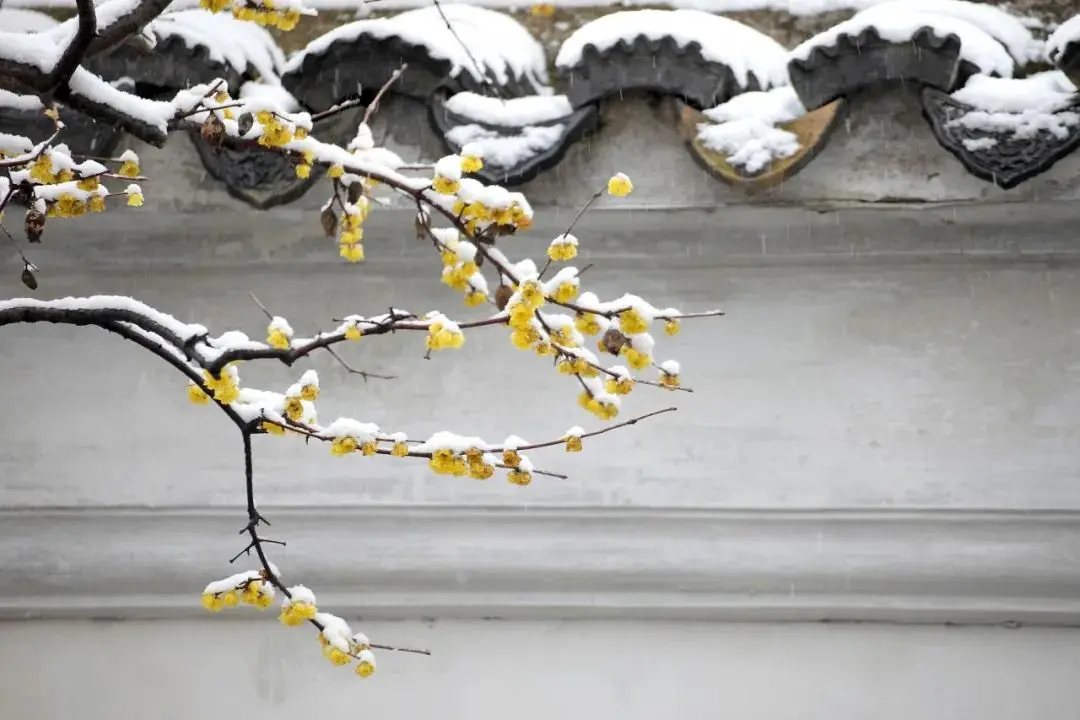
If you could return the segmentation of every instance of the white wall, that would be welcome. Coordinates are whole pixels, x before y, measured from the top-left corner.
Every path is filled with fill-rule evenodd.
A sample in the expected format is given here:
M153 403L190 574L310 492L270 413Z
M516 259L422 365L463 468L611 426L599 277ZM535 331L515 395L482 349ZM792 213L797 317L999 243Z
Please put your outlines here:
M1080 346L1075 209L1050 204L1008 208L811 212L783 209L681 214L610 212L582 224L591 287L605 297L635 290L663 305L726 309L724 319L693 323L665 347L681 361L694 394L636 394L627 415L677 401L678 413L590 442L583 455L537 454L540 465L572 475L523 488L438 477L407 461L330 458L326 449L266 437L257 441L256 474L262 507L291 546L273 552L290 582L311 584L327 610L384 621L440 616L439 624L363 624L374 638L436 650L432 659L383 655L378 680L365 684L321 660L314 638L267 618L260 624L205 617L197 606L202 585L233 570L225 561L241 547L241 466L236 432L210 408L192 407L172 370L100 331L53 327L0 328L0 590L0 619L47 619L0 624L0 719L212 717L215 707L272 719L288 713L380 713L387 718L560 716L712 718L1059 720L1076 714L1075 630L946 628L941 622L1080 625L1080 407L1076 379ZM56 223L34 255L42 270L40 298L105 291L132 295L188 320L260 334L265 320L247 297L249 290L305 333L342 314L396 307L457 310L460 300L437 284L438 261L410 238L408 216L377 212L367 226L368 264L346 268L303 213L187 215L182 229L165 212L118 213L78 226ZM346 413L421 435L447 426L489 435L557 436L582 418L569 382L511 348L502 330L472 334L463 350L425 362L420 337L371 339L345 351L352 362L403 380L365 385L321 357L323 419ZM284 389L302 370L268 365L243 371L251 382ZM935 626L736 624L746 619L924 622ZM512 252L559 232L569 217L555 213L531 236L506 242ZM0 296L24 295L10 257Z
M683 623L394 623L365 626L371 638L427 647L432 657L381 654L378 673L366 681L323 660L310 630L285 628L269 617L261 622L51 623L0 626L0 718L42 720L193 720L198 718L253 717L268 720L301 717L376 717L385 720L503 720L549 720L554 717L602 720L714 720L720 716L745 720L1058 720L1075 717L1080 695L1074 672L1080 661L1080 636L1076 631L828 625L726 625Z

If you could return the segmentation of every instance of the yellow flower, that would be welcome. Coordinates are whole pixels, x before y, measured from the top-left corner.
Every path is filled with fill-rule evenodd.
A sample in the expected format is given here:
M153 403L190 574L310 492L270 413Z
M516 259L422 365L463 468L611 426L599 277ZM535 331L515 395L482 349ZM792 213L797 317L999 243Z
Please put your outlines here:
M140 207L143 205L144 201L143 195L139 192L133 192L128 194L127 201L127 205L130 207Z
M284 407L284 410L286 417L294 422L300 421L303 416L303 406L299 397L291 397L286 399Z
M356 665L355 671L357 675L363 678L369 678L375 671L375 665L367 660L363 660Z
M349 436L343 436L332 441L331 448L332 455L339 457L354 452L358 449L359 444L356 438Z
M327 174L329 178L333 179L340 178L344 173L344 169L342 165L336 164L332 164L329 169Z
M516 450L510 449L506 449L503 453L503 463L509 467L516 468L521 464L521 456Z
M293 602L283 609L279 617L283 624L294 627L302 624L306 621L314 618L317 613L317 609L313 604L305 602Z
M553 295L554 301L560 303L567 303L574 299L578 293L578 287L575 283L569 282L564 282L557 287Z
M516 485L525 486L531 483L532 479L532 475L530 472L517 469L509 471L508 478L509 482Z
M523 303L517 303L511 307L508 316L508 324L513 328L517 330L528 330L532 327L532 323L535 313L534 309Z
M223 594L222 600L225 606L230 608L235 607L239 604L239 598L235 590L231 590Z
M548 342L539 342L534 346L534 350L538 356L545 357L555 355L557 350Z
M280 329L276 328L273 328L269 330L267 338L267 343L272 347L276 349L288 349L290 345L290 340L287 334Z
M276 423L264 422L259 426L269 434L280 436L285 435L286 430Z
M342 666L347 665L351 662L351 658L349 654L332 645L326 644L323 651L325 657L335 666ZM320 633L320 638L324 637Z
M44 184L51 184L54 178L52 171L52 163L50 158L46 155L42 155L35 161L30 170L30 175L32 179Z
M457 192L460 186L459 182L443 176L436 175L433 180L433 186L435 190L441 194L448 195Z
M665 323L664 330L669 336L673 336L679 333L680 329L680 325L678 321L674 319L668 319Z
M369 441L361 444L361 451L363 455L368 457L372 456L377 453L378 449L378 445L376 441Z
M358 243L340 244L339 251L339 255L343 258L352 263L359 262L364 260L364 253L363 246Z
M344 336L346 340L357 341L362 337L363 333L355 324L353 324L346 328Z
M513 345L519 349L524 350L529 349L534 342L538 341L540 337L536 330L531 327L527 329L515 329L511 334L511 341Z
M495 468L494 466L486 463L471 463L468 468L468 473L471 478L479 480L487 480L493 476Z
M404 457L408 456L408 448L405 442L395 442L391 450L391 455L395 457Z
M591 314L586 313L584 314L578 314L575 318L575 327L584 334L589 335L594 335L600 332L601 328L600 324L596 316Z
M465 295L465 304L470 307L475 307L484 303L487 299L487 295L485 292L478 290L472 290Z
M660 384L664 387L671 389L679 388L681 383L678 375L665 372L661 372L660 379Z
M204 593L201 597L201 603L204 608L212 612L218 612L226 607L224 601L219 595L212 593Z
M210 399L208 395L197 385L193 383L189 383L187 387L187 392L189 400L196 405L203 405L208 403Z
M311 165L305 164L301 164L296 166L295 171L297 177L301 179L306 179L310 177L311 169Z
M548 18L552 17L555 13L556 9L554 3L538 3L531 6L529 12L533 17Z
M633 390L634 382L632 378L623 376L618 379L608 379L605 383L605 390L611 394L620 395L627 395Z
M567 261L577 257L577 247L569 243L557 243L549 246L547 250L547 256L553 261Z
M89 192L95 190L100 186L100 182L98 177L92 177L77 181L76 186L78 189Z
M607 186L607 190L610 195L617 197L624 197L632 192L633 186L629 178L624 173L618 173L609 179Z
M88 202L89 210L96 213L105 211L106 207L105 197L99 195L93 195Z
M429 325L429 333L426 339L426 345L429 350L436 351L446 349L456 349L461 347L464 342L464 334L459 330L451 330L444 327L442 323L436 322Z
M533 309L536 309L543 305L545 298L543 291L539 283L533 280L529 280L522 285L520 293L520 297L522 302Z
M635 308L630 308L619 314L619 325L622 332L628 335L642 333L647 331L649 326L648 320Z
M561 327L552 331L550 335L551 342L556 345L564 347L572 347L576 346L575 340L569 328Z
M257 581L250 582L242 589L240 599L246 604L253 605L257 604L259 597L262 593L262 583Z
M312 402L318 399L319 395L319 388L313 384L308 384L301 387L301 399Z
M623 347L622 354L632 369L639 370L646 368L651 364L652 360L651 356L646 353L643 353L627 345Z
M136 161L130 160L126 160L122 162L117 174L123 177L130 178L138 177L140 173L140 169Z
M481 158L475 155L465 154L462 157L461 168L464 173L473 173L477 172L483 168L483 162Z
M578 436L567 436L565 443L566 452L582 452L582 439Z

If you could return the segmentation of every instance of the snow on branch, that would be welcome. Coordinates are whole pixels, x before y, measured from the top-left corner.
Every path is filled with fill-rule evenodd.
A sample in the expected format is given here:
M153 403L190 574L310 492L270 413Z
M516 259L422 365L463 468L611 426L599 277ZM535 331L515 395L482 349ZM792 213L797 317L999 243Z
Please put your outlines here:
M374 673L376 645L335 616L321 610L311 589L286 583L267 555L267 546L285 543L261 534L269 523L257 508L252 436L267 435L321 442L336 457L418 459L438 474L485 480L502 471L514 485L527 486L538 476L566 477L536 468L528 453L557 446L578 453L588 439L675 410L670 408L587 431L575 425L557 438L532 443L512 434L498 441L445 431L420 439L367 418L319 419L316 404L324 389L313 369L302 373L286 388L257 388L244 384L240 372L247 362L270 361L290 366L315 352L325 352L363 379L383 377L350 367L338 351L350 343L367 343L382 335L413 336L426 355L463 348L471 331L504 329L512 345L547 362L571 383L579 405L605 423L616 419L631 392L640 385L683 392L680 363L658 359L653 325L674 336L685 319L722 315L716 310L693 314L655 306L634 294L603 300L585 288L589 267L571 266L581 243L572 233L580 216L604 193L620 198L633 191L631 179L619 172L593 194L567 228L548 243L543 267L530 258L512 260L503 247L533 226L533 209L524 195L468 177L483 168L483 148L471 144L429 166L408 166L395 153L375 145L368 122L378 100L368 108L354 138L343 147L312 136L313 118L281 91L251 92L233 98L222 80L182 90L170 101L147 101L121 91L77 66L52 96L142 130L142 137L161 143L170 129L194 125L211 146L243 146L278 153L293 163L298 177L307 177L316 166L326 169L331 191L318 220L343 260L354 263L364 260L363 223L380 201L375 192L382 189L408 198L416 207L415 232L432 247L436 278L477 311L477 318L453 318L439 310L423 314L392 308L374 315L346 314L330 330L307 336L298 334L287 318L259 305L268 316L264 334L257 339L237 329L214 335L204 325L190 324L126 296L99 296L42 300L23 298L0 302L0 324L47 323L96 327L122 337L167 362L185 377L190 401L219 408L237 427L243 446L247 544L232 560L254 555L258 567L207 585L201 599L211 612L243 604L266 609L280 597L280 621L287 626L314 625L325 656L335 665L351 665L362 678ZM29 244L40 242L49 224L107 210L116 199L135 209L144 204L138 156L129 150L114 158L79 158L63 142L64 125L41 82L32 88L49 102L36 104L0 93L0 101L40 109L53 120L53 134L43 139L0 134L0 234L17 247L24 261L22 280L33 291L38 285L36 268L3 220L21 206L23 231ZM89 0L80 0L80 23L54 35L54 49L85 45L87 27L119 27L158 0L114 0L93 13ZM264 24L291 25L302 10L290 0L253 1L205 0L204 5ZM12 59L37 69L38 80L70 65L67 50L51 55L18 52L30 36L0 35L0 75Z

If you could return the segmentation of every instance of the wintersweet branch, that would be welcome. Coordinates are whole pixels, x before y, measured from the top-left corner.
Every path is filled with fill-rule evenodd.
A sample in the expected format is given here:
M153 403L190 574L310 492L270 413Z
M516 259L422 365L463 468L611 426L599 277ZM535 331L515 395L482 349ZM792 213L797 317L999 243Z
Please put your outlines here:
M149 101L124 93L71 63L87 51L87 30L95 21L102 33L88 45L114 44L162 11L168 0L117 0L112 12L92 14L92 0L79 0L79 18L43 41L65 39L65 52L58 52L56 97L98 119L119 124L144 140L161 145L169 130L196 127L211 146L258 148L290 159L301 179L320 166L330 180L331 195L318 220L346 262L363 261L363 222L382 199L374 195L380 187L410 198L417 208L416 236L430 242L439 259L441 283L462 294L466 307L492 306L480 319L454 321L440 311L421 316L391 307L378 316L347 315L328 331L298 339L289 323L254 299L268 319L264 341L235 330L212 336L205 326L188 324L127 297L97 296L46 301L19 299L0 303L0 325L43 322L98 327L130 341L169 363L185 376L190 401L218 407L240 431L244 453L246 513L245 546L229 562L254 554L259 567L206 585L202 604L214 611L243 604L266 609L280 594L282 624L315 626L325 656L335 665L353 665L362 678L375 671L374 649L428 652L373 644L338 617L319 610L313 591L301 585L287 586L267 554L267 546L285 543L259 533L270 522L257 508L252 436L273 435L324 441L334 456L421 458L436 474L487 480L501 469L514 485L529 485L535 477L567 477L536 468L526 452L560 446L570 453L582 451L584 440L675 410L669 407L588 432L575 425L558 438L533 444L512 435L497 443L442 431L422 440L349 417L320 424L315 407L321 391L318 375L310 369L282 392L244 386L239 373L243 363L269 359L288 366L323 349L351 374L385 378L351 367L335 347L399 331L423 331L426 354L461 348L470 329L505 326L514 347L550 359L556 371L572 379L581 406L606 422L618 416L623 399L639 384L683 391L679 362L657 359L651 325L658 321L667 335L678 334L682 320L723 315L719 310L691 313L655 306L632 294L605 302L582 287L584 269L565 264L548 279L547 270L576 258L579 242L570 232L603 191L620 198L634 189L629 178L619 172L586 203L565 232L549 242L542 271L530 258L512 262L500 243L533 227L533 211L524 195L468 177L483 168L482 148L471 144L431 165L409 164L385 148L376 147L368 122L383 95L406 68L396 71L368 105L353 140L343 147L312 137L313 122L361 103L350 100L318 115L288 112L273 96L231 97L223 79L183 90L170 101ZM12 202L25 207L24 230L29 242L40 242L48 218L73 218L107 210L106 199L124 196L133 208L143 204L138 156L129 150L117 158L74 158L60 141L63 127L49 101L55 132L44 142L0 134L0 212ZM307 10L296 0L200 0L204 8L288 31ZM0 51L0 73L15 66L12 80L46 97L54 85ZM24 258L24 283L37 288L33 267L5 226L0 226ZM597 353L615 356L621 364L606 366ZM121 191L107 187L120 179L131 183ZM642 371L657 371L656 380L640 377ZM470 56L485 84L487 72ZM442 217L448 227L435 227L431 218ZM595 351L587 347L587 336L596 337ZM496 276L493 291L484 272Z

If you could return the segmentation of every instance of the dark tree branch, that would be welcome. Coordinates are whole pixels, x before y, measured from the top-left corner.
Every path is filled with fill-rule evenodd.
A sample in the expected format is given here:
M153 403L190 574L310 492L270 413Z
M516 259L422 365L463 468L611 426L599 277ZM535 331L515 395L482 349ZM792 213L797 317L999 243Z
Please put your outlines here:
M73 37L64 50L50 74L46 92L50 94L54 93L60 88L66 88L72 75L81 62L98 33L97 16L95 12L93 0L76 0L77 12L77 28Z

